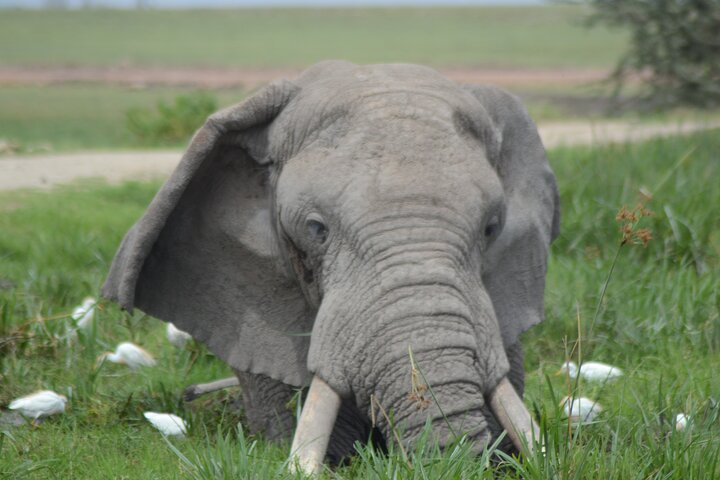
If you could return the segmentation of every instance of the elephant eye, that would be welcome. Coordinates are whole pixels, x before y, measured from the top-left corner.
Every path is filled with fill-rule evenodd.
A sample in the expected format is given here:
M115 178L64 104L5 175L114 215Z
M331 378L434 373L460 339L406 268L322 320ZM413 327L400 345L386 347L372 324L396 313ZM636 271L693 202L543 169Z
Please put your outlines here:
M316 218L308 218L305 225L309 234L313 241L322 244L327 240L328 230L324 223L320 219Z
M485 227L484 234L487 238L494 237L498 231L500 226L500 218L498 215L494 215L488 222Z

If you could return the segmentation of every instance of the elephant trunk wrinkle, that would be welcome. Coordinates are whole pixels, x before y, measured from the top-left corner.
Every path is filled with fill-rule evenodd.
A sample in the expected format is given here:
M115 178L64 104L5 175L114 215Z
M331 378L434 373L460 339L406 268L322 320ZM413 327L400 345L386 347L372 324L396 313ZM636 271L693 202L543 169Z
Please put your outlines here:
M467 323L471 323L472 314L465 295L452 285L438 282L428 281L429 282L410 285L394 285L385 287L381 298L369 305L358 314L370 320L373 325L380 328L387 324L397 324L412 318L425 316L434 317L441 315L454 317ZM422 302L417 298L422 296Z
M474 298L470 293L482 288L478 280L473 278L466 263L452 255L443 255L412 252L408 253L403 252L379 260L374 264L376 273L374 279L378 289L375 293L381 300L395 289L404 289L410 290L436 286L437 290L432 297L454 296L463 304L470 305ZM426 295L431 292L426 291L421 294Z
M361 219L354 222L351 229L355 232L352 236L354 249L358 254L359 258L371 260L390 250L406 251L410 249L428 247L439 248L461 259L472 244L473 239L471 234L474 230L472 224L451 209L445 208L439 205L427 206L413 205L397 205L403 202L382 202L386 204L393 204L394 209L378 218Z
M390 229L386 231L374 233L366 238L358 239L358 256L371 264L379 263L378 268L385 260L404 259L411 259L415 261L427 261L431 259L442 259L467 263L468 259L467 252L471 251L470 244L465 235L460 235L445 227L409 227Z
M403 442L410 447L418 437L429 419L432 431L441 446L453 441L456 437L465 434L477 442L478 451L486 446L490 438L487 422L483 414L484 404L483 385L476 372L473 352L463 348L425 348L417 345L412 351L415 362L411 362L408 354L387 367L381 367L376 375L373 397L387 412L393 411L393 425L376 414L377 425L388 440L394 437L393 429L403 432ZM365 407L372 413L376 405L369 404Z
M477 351L477 345L471 311L458 293L451 289L443 289L437 285L416 286L409 288L395 288L357 314L363 319L364 329L355 331L348 339L346 351L357 353L353 358L363 359L370 365L391 364L408 356L408 345L418 349L461 348L475 355Z

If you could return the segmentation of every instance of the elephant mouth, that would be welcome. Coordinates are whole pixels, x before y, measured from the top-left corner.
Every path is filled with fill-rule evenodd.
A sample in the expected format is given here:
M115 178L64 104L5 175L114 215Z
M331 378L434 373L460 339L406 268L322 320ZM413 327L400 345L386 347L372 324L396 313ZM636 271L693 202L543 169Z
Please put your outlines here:
M341 397L327 383L316 375L312 381L298 424L292 443L290 458L290 468L298 469L309 475L314 475L320 472L341 403ZM507 433L513 444L519 451L530 454L538 448L542 449L540 431L523 402L507 378L503 378L487 397L487 401L493 414Z

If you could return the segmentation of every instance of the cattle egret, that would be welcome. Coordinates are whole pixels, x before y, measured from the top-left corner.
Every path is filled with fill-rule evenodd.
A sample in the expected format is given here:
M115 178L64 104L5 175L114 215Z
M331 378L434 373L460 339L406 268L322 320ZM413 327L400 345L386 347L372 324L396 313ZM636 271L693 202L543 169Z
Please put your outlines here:
M678 431L684 431L687 426L689 421L689 417L683 413L680 413L675 416L675 430Z
M96 299L92 297L86 297L83 301L81 305L77 306L72 312L71 317L74 320L77 327L83 330L87 329L91 325L94 315L96 304Z
M117 345L115 352L106 352L100 355L97 359L101 362L105 360L115 363L124 364L134 370L144 366L149 367L154 366L156 363L152 355L140 347L130 342L124 342Z
M143 415L150 423L164 435L169 436L178 436L182 437L186 432L186 424L183 419L175 415L166 413L144 412Z
M192 339L191 335L179 329L172 323L167 323L166 334L168 341L176 347L180 349L184 348L187 342Z
M61 395L49 390L43 390L14 400L9 404L8 408L12 410L18 410L24 416L32 418L36 420L43 417L64 412L67 399L64 395Z
M603 381L615 379L623 375L623 372L617 367L598 362L585 362L578 368L577 364L571 361L567 361L562 366L558 374L563 374L567 373L573 379L577 378L578 372L583 379L589 381Z
M565 396L561 401L560 405L563 409L563 413L565 417L570 419L574 423L588 423L593 421L598 414L602 411L602 407L595 401L585 397L569 397Z

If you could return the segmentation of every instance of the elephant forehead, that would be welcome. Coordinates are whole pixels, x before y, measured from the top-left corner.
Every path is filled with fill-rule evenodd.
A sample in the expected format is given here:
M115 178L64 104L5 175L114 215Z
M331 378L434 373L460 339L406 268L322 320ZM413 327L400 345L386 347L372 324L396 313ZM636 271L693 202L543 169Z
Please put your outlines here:
M491 169L482 167L486 162L466 150L439 152L432 152L432 145L424 149L419 147L417 152L389 153L384 156L364 162L356 162L356 174L343 193L341 200L355 206L359 213L368 210L378 210L387 212L404 211L405 207L422 206L438 211L455 212L466 218L481 217L485 207L502 197L502 191L497 177ZM363 175L364 169L372 173Z
M367 79L363 76L346 75L321 79L302 89L271 127L270 132L275 159L282 161L296 155L305 148L320 145L333 148L342 143L347 135L363 128L383 123L383 131L388 133L398 129L414 128L413 124L400 121L410 119L433 125L435 130L450 132L458 129L471 131L478 125L490 122L489 117L481 115L483 110L474 97L431 70L419 68L420 73L430 72L435 75L404 76L394 75L369 75Z
M281 204L306 204L323 211L342 210L345 220L352 221L352 217L365 216L374 212L398 213L407 207L420 206L438 210L455 212L466 218L483 218L483 212L489 204L496 205L502 198L502 188L495 172L486 160L481 149L468 144L455 133L453 141L449 135L414 135L411 128L406 136L398 132L388 135L374 130L367 131L358 130L347 136L344 143L336 148L309 148L286 163L278 183L278 199Z

